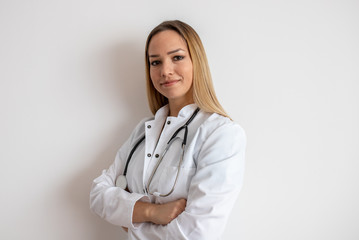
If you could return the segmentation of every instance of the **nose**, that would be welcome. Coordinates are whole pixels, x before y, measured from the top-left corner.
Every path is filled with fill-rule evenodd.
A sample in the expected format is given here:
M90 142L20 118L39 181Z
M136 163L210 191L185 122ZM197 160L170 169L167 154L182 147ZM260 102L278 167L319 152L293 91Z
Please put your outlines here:
M173 75L174 71L174 67L172 62L170 61L163 61L161 68L161 76L163 77L167 77Z

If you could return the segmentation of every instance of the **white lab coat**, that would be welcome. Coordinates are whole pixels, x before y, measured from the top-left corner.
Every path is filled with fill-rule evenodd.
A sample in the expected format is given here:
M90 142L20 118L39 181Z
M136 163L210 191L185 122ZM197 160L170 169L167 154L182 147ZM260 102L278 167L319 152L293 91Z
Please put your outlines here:
M145 187L155 166L167 143L175 131L187 121L197 107L194 103L183 107L177 117L168 117L168 109L167 105L158 110L154 119L146 119L140 122L124 145L118 151L115 160L108 170L103 170L102 175L94 180L90 196L90 206L93 212L113 224L129 228L129 239L153 240L158 239L186 239L203 240L219 239L224 230L226 222L239 193L242 184L244 171L244 159L246 140L244 131L239 125L220 115L207 113L200 111L189 126L188 139L185 154L177 184L172 194L167 197L158 197L146 193ZM184 212L166 226L149 223L132 224L132 218L133 210L136 200L155 203L164 203L181 198L187 199L187 204ZM173 143L156 172L150 186L150 192L168 193L171 189L178 170L177 166L180 159L182 141L184 134L184 129L178 135L181 139ZM130 193L115 186L117 176L123 174L127 158L134 145L145 132L146 138L145 142L140 145L134 153L129 164L127 175L128 186Z

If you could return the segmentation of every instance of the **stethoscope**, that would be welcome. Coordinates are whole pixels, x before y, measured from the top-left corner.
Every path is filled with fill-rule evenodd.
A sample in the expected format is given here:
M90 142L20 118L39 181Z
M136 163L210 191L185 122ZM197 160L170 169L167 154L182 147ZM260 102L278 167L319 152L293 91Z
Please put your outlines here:
M149 178L148 183L146 186L146 191L150 194L155 196L166 197L170 195L173 192L177 182L184 156L187 139L188 131L188 126L196 116L200 109L198 107L192 115L184 125L177 129L170 139L167 143L166 147L161 155L152 172ZM166 194L161 194L157 192L153 192L149 191L152 180L156 173L158 168L162 161L165 155L172 144L175 140L180 139L177 135L183 129L185 130L184 137L182 143L182 152L178 166L176 177L173 185L170 191ZM132 156L138 147L145 139L145 135L138 140L132 149L127 159L123 175L119 175L116 180L116 186L123 189L127 189L127 181L126 176L129 163L131 160Z

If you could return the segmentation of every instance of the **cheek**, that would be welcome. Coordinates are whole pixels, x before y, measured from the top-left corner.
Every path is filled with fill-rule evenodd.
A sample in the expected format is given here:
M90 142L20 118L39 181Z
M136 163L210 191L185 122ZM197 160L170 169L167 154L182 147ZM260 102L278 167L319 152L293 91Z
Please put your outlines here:
M192 63L191 63L187 65L185 69L185 73L187 78L191 81L192 81L193 77L193 68Z
M151 80L155 86L156 82L157 77L156 78L157 74L156 76L156 71L154 69L150 69L150 76Z

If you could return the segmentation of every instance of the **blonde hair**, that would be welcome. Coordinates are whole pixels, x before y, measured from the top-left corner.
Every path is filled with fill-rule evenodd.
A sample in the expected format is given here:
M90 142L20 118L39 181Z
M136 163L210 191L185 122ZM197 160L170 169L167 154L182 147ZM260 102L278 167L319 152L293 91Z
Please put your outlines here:
M193 98L198 107L205 112L216 113L229 118L217 98L214 89L206 55L203 45L198 35L192 27L185 23L178 20L171 21L167 21L163 22L153 29L148 36L146 43L145 52L146 75L147 95L149 106L154 115L157 111L157 110L168 103L168 99L156 90L150 78L150 67L148 51L150 42L153 36L160 32L168 30L172 30L178 33L186 42L193 65Z

